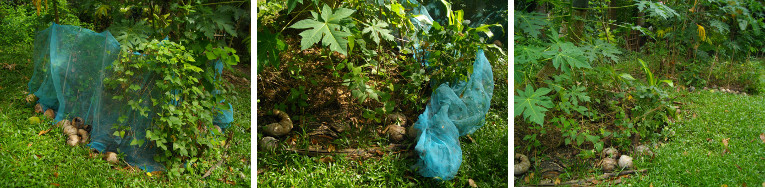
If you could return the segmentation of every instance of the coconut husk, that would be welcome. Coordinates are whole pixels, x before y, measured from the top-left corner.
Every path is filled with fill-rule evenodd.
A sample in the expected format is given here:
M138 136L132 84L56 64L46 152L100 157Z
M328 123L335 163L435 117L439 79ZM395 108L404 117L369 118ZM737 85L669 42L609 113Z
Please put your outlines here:
M396 142L400 142L404 140L404 136L406 132L406 130L405 128L394 124L395 125L390 125L387 127L385 132L392 141Z
M264 131L268 134L274 136L281 136L286 134L290 132L293 127L292 121L291 120L289 116L284 112L275 109L274 111L274 115L278 116L281 120L277 123L268 124L265 129Z
M89 136L88 132L83 129L79 129L78 132L78 136L80 136L81 137L80 142L80 144L87 144L88 142Z
M113 152L106 152L103 159L112 164L116 164L118 161L117 154Z
M84 127L84 123L83 119L79 117L76 117L72 119L72 123L75 128L79 129L83 129Z
M50 118L50 119L54 119L56 115L55 111L54 111L51 109L47 109L44 114L44 116Z
M67 145L72 146L77 146L79 144L80 140L79 136L77 135L69 135L69 138L67 140Z
M43 112L41 104L40 105L39 103L34 106L35 113L41 113Z
M73 126L69 124L64 124L63 127L63 131L65 135L77 135L78 133L78 129L77 129Z
M33 94L28 94L30 95L27 95L26 99L25 99L27 103L31 104L37 102L38 98Z

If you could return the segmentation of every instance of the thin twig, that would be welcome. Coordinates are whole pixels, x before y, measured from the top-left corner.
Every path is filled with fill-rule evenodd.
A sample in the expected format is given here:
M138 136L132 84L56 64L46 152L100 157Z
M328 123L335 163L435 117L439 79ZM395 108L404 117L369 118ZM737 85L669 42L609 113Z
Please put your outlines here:
M588 182L599 179L604 179L623 175L639 173L643 173L647 172L647 168L642 170L630 170L624 171L617 173L616 172L612 173L604 173L603 175L582 179L572 180L557 184L560 185L584 185L589 184ZM546 183L542 184L538 184L537 186L556 186L556 184L552 183Z

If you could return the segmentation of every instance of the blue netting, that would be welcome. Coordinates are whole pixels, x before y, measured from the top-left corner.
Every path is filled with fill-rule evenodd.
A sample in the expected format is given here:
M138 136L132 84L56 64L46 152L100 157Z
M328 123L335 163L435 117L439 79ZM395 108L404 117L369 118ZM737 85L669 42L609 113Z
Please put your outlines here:
M56 112L55 122L76 117L81 117L88 124L92 126L90 141L88 146L101 152L121 152L125 154L125 161L146 171L164 171L164 166L153 160L154 156L158 151L151 142L145 142L141 145L130 145L132 139L145 140L145 131L151 126L153 113L149 111L147 117L134 110L124 103L112 97L124 94L133 99L142 99L138 105L145 107L152 107L150 97L164 95L154 90L155 84L151 78L152 73L135 73L131 81L141 87L137 92L127 92L122 88L116 88L104 87L103 80L111 76L113 71L107 68L117 59L120 52L120 45L112 35L107 31L99 33L76 26L60 25L54 23L48 28L37 33L35 40L34 57L35 66L33 75L28 83L29 91L39 97L38 103L45 109L53 108ZM233 120L233 108L229 108L214 116L214 123L225 129ZM219 61L207 65L215 67L217 74L215 79L220 79L223 64ZM119 129L117 125L130 127L123 138L112 134ZM176 105L182 98L177 101L171 101Z
M223 131L225 134L225 130L230 127L230 123L233 122L233 107L230 103L226 103L229 107L228 109L224 109L216 108L217 109L219 113L215 114L213 118L213 124L218 125ZM214 68L216 72L216 73L213 79L216 80L221 79L221 76L224 64L219 60L217 60L214 64ZM220 94L219 90L213 90L213 94L216 95ZM225 99L221 101L218 102L220 103L224 103Z
M417 137L417 144L415 149L419 156L419 160L415 166L421 175L427 177L436 177L442 180L451 180L456 174L462 162L462 155L458 137L473 133L485 123L485 116L489 109L494 87L493 75L491 67L482 50L478 50L476 59L473 65L473 73L467 82L461 81L450 86L446 83L440 85L432 95L429 103L414 125Z

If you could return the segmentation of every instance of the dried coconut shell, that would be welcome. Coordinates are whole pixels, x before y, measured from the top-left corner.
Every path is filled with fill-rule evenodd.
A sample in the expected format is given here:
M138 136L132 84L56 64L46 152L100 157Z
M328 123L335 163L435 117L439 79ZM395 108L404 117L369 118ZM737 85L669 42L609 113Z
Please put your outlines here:
M70 123L70 121L68 120L63 120L59 121L57 124L56 122L56 127L62 127L66 125L69 125Z
M47 109L44 114L44 116L50 118L50 119L54 119L56 115L56 113L51 109Z
M76 128L69 124L64 124L63 129L64 134L67 135L76 135L78 134L78 130Z
M40 105L39 103L34 106L35 113L41 113L43 112L41 104Z
M80 129L84 128L84 123L83 119L79 117L76 117L72 119L72 123L74 127Z
M386 133L392 141L396 142L400 142L404 140L405 130L407 130L403 127L396 125L390 125L385 129L387 129Z
M79 129L78 132L78 136L80 136L81 137L80 142L80 144L87 144L88 142L89 137L88 132L83 129Z
M618 164L620 168L627 169L631 169L633 165L632 159L631 157L626 155L622 155L619 159Z
M77 146L79 144L80 140L79 136L77 135L69 135L69 138L67 140L67 145L72 146Z
M25 99L27 103L31 104L37 102L38 98L33 94L28 94L30 95L27 95Z
M281 119L280 122L276 123L272 123L267 125L264 131L269 135L276 136L281 136L286 134L290 132L293 127L293 126L292 122L287 113L274 109L276 110L273 110L275 116L277 116Z
M115 164L118 162L117 154L113 152L106 152L104 157L104 161L105 160L110 163Z
M616 168L617 162L615 159L611 158L604 158L600 163L600 165L601 169L605 172L610 172L614 170Z

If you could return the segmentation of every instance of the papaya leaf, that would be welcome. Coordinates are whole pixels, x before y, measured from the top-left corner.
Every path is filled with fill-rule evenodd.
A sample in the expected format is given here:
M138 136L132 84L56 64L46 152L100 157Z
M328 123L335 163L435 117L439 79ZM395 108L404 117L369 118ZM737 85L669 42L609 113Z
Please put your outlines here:
M553 104L549 96L544 96L552 90L548 88L540 88L536 90L530 85L527 85L525 91L519 89L518 94L515 98L515 116L523 114L524 119L543 126L545 113L548 109L553 107Z
M348 31L343 31L343 25L340 23L347 20L350 15L356 11L344 8L339 8L333 13L332 9L325 4L322 9L321 15L319 17L316 12L311 11L313 18L311 19L304 19L294 24L289 28L300 29L310 29L304 31L299 34L302 37L301 42L301 49L304 50L309 48L320 41L322 41L322 46L329 46L331 50L347 55L347 44L348 42L346 38L351 35Z
M532 45L527 46L525 45L516 45L514 49L514 64L536 64L538 59L542 58L542 53L541 53L544 49L543 47Z
M729 25L724 22L714 19L716 20L711 20L710 23L711 26L717 29L718 33L726 35L730 30Z
M302 4L303 4L303 0L288 0L287 5L288 3L288 13L292 13L291 12L296 6L298 2Z
M544 55L548 55L552 56L553 66L558 69L568 72L572 69L579 68L592 68L587 60L584 55L584 53L581 49L570 42L563 42L554 44L549 51L544 52ZM567 67L563 65L568 65Z
M546 26L550 22L546 22L543 14L539 13L526 13L519 11L514 11L515 21L515 25L516 31L521 31L524 33L528 34L529 37L537 37L541 34L540 29Z
M367 27L363 29L362 33L369 33L375 43L379 44L380 43L380 39L381 37L386 40L388 41L392 41L394 40L394 36L390 34L392 32L389 30L384 28L388 27L388 23L382 22L376 19L374 19L371 24L363 24L367 26Z
M660 2L654 2L646 0L639 0L636 4L639 10L648 12L650 17L654 17L656 18L660 17L666 20L675 17L680 17L680 15L673 9Z

